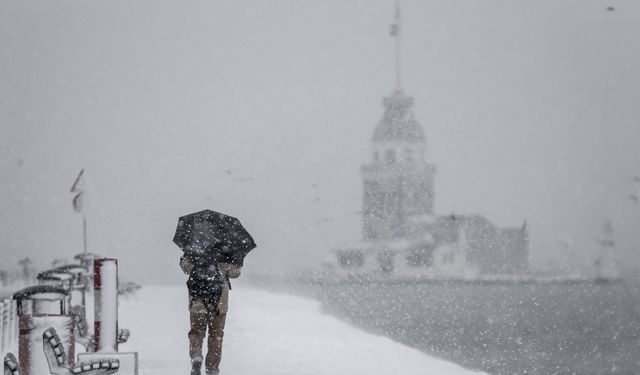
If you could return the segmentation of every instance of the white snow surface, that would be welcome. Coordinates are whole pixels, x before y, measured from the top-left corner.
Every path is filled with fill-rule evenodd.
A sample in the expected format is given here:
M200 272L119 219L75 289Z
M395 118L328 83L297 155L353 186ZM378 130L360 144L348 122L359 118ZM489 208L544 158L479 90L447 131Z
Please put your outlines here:
M364 332L322 312L319 302L291 295L275 293L243 286L234 286L230 298L230 309L227 319L221 367L221 374L248 375L359 375L384 374L419 375L457 375L478 374L446 361L434 358L384 337ZM139 367L141 375L165 375L188 374L190 368L188 356L188 320L186 287L174 286L169 287L145 286L135 296L120 300L120 328L130 328L132 332L129 342L120 346L120 352L139 351Z

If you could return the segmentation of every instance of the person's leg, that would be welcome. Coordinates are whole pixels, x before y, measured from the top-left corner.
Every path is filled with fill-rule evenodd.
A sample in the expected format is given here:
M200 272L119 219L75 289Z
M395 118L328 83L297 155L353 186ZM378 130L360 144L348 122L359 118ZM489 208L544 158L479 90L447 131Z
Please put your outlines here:
M207 372L207 375L214 375L218 373L219 365L221 360L222 346L226 316L226 314L222 314L217 316L210 316L209 321L208 351L205 363Z
M189 340L189 355L191 359L193 367L192 373L199 373L201 366L203 357L202 354L202 345L206 333L208 318L206 313L194 312L190 312L190 326L191 328L188 334Z

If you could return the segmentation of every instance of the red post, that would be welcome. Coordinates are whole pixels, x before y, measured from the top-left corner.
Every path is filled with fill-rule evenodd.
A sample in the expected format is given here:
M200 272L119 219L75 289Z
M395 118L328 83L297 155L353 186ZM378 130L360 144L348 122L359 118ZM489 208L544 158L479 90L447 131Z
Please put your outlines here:
M94 260L94 271L95 307L94 334L95 338L96 352L117 352L118 348L117 338L118 334L118 272L117 259L102 258Z

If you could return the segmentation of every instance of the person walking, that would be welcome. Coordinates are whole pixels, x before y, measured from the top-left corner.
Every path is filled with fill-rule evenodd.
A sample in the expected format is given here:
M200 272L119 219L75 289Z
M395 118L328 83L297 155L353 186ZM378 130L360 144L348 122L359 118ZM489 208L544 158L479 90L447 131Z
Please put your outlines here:
M252 237L237 218L212 210L206 209L179 217L173 241L183 252L179 263L183 272L189 275L187 283L189 295L190 330L188 334L189 342L189 354L192 366L191 375L201 375L202 362L205 363L206 375L219 375L219 366L221 359L224 330L229 301L230 279L239 277L246 255L257 246ZM202 354L204 338L208 337L208 351L205 359Z
M225 323L229 302L230 278L236 278L240 276L241 268L225 260L207 259L199 259L183 255L180 259L180 266L183 272L189 275L188 287L189 291L189 303L190 329L188 334L189 344L189 355L191 359L191 375L201 375L201 368L204 359L206 375L218 375L221 358ZM203 358L202 351L203 343L208 330L208 336L207 341L208 347L207 358Z

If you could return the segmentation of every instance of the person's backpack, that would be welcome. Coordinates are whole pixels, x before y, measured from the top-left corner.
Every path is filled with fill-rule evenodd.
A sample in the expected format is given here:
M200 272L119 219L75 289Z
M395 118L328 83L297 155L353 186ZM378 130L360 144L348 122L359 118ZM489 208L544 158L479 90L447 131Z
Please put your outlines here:
M212 264L207 266L195 266L191 272L187 281L187 286L191 297L202 302L210 314L218 315L218 306L224 286L225 280L220 274L216 264Z

